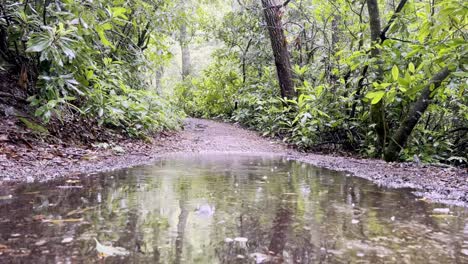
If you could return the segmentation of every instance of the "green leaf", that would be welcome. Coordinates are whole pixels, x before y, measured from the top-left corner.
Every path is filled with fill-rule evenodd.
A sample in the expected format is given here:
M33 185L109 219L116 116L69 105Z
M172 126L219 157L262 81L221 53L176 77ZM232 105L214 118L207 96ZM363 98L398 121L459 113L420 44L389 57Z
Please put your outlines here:
M397 66L395 64L392 69L392 76L394 81L397 81L399 77L399 70Z
M415 68L414 64L410 62L408 66L408 70L412 73L415 73Z
M52 42L50 39L47 39L43 37L38 37L33 39L27 44L30 45L26 50L26 52L41 52L50 46Z
M377 91L373 92L369 92L366 96L366 98L371 99L371 104L376 104L384 97L385 93L385 91Z
M103 45L110 47L112 46L112 43L107 39L103 30L99 30L98 33L98 34Z

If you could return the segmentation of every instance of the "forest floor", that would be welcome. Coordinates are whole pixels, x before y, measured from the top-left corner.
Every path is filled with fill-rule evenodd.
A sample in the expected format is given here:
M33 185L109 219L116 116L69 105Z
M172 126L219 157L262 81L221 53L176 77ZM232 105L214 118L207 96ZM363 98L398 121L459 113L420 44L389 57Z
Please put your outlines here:
M348 176L352 175L370 180L383 187L398 188L412 188L417 195L428 201L439 202L464 206L468 206L468 173L466 169L415 164L411 163L387 163L381 160L352 158L348 157L307 153L303 153L290 148L278 140L260 137L257 133L244 129L237 125L199 119L187 119L183 131L167 134L162 134L154 138L151 143L138 140L122 140L114 144L106 143L96 144L92 147L86 147L55 145L38 142L19 144L0 129L0 185L8 185L26 181L44 181L53 179L57 177L74 177L108 171L150 163L158 158L171 153L205 153L219 152L226 153L273 154L287 157L321 167L345 172Z

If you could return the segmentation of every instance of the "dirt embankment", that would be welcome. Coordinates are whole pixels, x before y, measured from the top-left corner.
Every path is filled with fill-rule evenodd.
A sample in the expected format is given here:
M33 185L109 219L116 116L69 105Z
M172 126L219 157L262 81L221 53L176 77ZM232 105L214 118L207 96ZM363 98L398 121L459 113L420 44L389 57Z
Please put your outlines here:
M98 144L93 148L68 147L38 143L34 146L20 145L11 141L0 133L0 185L13 183L19 181L41 181L63 176L74 176L112 170L149 163L158 158L169 153L178 153L229 152L259 154L265 153L285 156L318 166L340 171L371 180L382 186L396 188L414 188L416 194L430 201L468 206L468 171L457 168L445 168L404 163L387 163L380 160L362 159L305 153L301 153L289 148L278 141L260 137L254 132L246 130L234 125L199 119L187 119L184 130L170 135L163 135L155 138L152 144L145 143L140 141L120 141L118 145L106 144Z

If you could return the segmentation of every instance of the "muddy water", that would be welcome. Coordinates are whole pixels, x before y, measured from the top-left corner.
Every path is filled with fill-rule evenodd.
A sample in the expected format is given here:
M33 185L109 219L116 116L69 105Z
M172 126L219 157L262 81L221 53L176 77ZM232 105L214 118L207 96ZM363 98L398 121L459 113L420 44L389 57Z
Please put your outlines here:
M417 199L408 191L383 189L365 180L280 158L266 157L215 155L175 156L164 159L153 165L79 179L69 179L43 184L30 184L0 189L0 263L146 263L468 263L468 209L432 204ZM95 238L102 244L97 249Z

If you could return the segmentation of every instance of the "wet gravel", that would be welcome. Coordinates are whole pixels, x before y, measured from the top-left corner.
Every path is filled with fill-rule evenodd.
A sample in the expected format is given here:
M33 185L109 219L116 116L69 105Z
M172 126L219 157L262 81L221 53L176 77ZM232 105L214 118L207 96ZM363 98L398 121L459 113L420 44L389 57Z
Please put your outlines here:
M6 148L0 148L0 187L26 181L45 181L60 177L73 177L120 169L150 163L162 156L174 153L205 153L210 152L254 154L254 155L271 154L284 156L314 165L344 172L349 176L356 176L370 180L381 186L395 188L411 188L414 193L422 199L429 202L437 202L468 207L468 170L450 167L441 167L408 163L387 163L381 160L365 159L306 153L302 153L288 147L279 141L267 138L260 137L257 133L246 130L236 125L201 119L186 119L184 130L170 135L161 135L153 139L153 143L147 143L140 141L124 141L113 145L89 149L76 147L58 148L51 146L45 146L41 148L19 147L15 149L8 148L9 153L5 152ZM12 156L11 152L17 153Z

